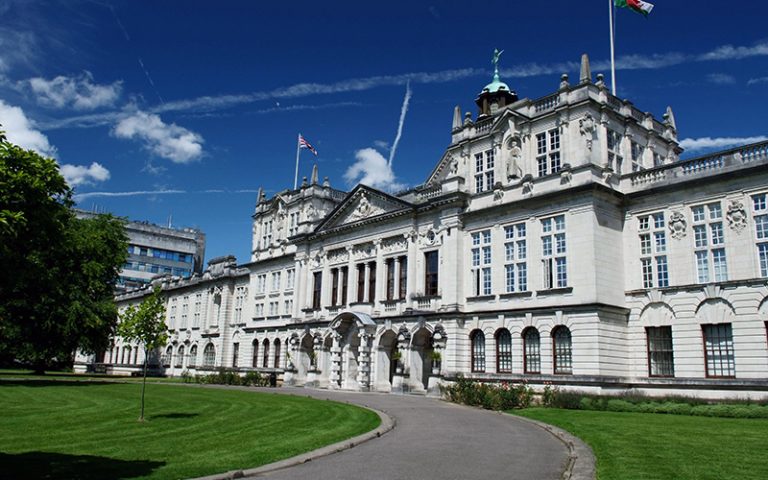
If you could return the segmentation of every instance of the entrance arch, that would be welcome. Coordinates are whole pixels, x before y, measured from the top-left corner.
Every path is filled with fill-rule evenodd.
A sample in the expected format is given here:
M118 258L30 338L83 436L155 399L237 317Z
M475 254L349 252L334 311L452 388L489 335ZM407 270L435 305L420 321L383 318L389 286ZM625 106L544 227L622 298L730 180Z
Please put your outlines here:
M410 376L411 386L414 390L419 391L426 390L428 386L432 363L431 356L433 350L432 337L432 333L425 327L421 327L411 336L410 369Z
M390 392L392 388L393 375L395 371L396 363L393 359L394 352L397 348L397 333L391 330L386 330L379 338L376 354L376 378L375 389L381 391Z
M330 387L354 390L369 390L371 381L370 360L371 345L376 326L374 321L367 314L347 311L336 316L329 326L333 337L333 345L331 351L332 362Z

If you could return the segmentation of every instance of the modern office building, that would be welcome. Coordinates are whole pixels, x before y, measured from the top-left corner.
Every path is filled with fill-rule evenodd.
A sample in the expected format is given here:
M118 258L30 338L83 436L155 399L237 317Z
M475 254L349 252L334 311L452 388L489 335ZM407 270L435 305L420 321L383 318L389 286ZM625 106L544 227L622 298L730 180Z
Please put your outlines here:
M128 239L128 259L121 270L116 290L122 292L148 285L153 277L160 275L169 275L181 278L190 278L192 273L202 273L205 250L205 234L198 229L162 227L145 221L126 221L125 228ZM85 217L94 214L81 210L76 210L76 216Z
M563 75L554 92L537 99L520 98L496 75L475 100L477 115L454 111L449 145L421 186L393 195L360 184L347 193L313 179L294 190L285 190L269 198L259 194L254 216L251 262L239 266L232 256L212 260L204 274L187 279L167 277L157 280L167 295L168 344L162 351L166 373L198 372L220 367L275 372L290 384L357 390L426 392L460 374L483 381L526 382L539 388L546 384L606 393L632 388L650 394L681 394L711 397L768 398L768 143L755 144L683 161L671 108L660 119L611 94L600 74L594 81L585 57L576 83ZM110 372L137 370L143 358L129 355L136 347L117 338L106 358ZM119 295L120 308L140 302L149 288Z

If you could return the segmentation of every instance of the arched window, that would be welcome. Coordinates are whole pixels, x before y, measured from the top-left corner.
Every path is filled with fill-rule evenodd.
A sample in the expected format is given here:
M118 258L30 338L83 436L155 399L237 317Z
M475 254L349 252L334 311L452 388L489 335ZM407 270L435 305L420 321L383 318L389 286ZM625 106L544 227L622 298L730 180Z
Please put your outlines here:
M205 348L203 354L203 366L208 367L213 367L215 364L215 347L210 342Z
M188 364L188 367L193 368L196 366L197 356L197 346L193 345L190 349Z
M485 337L483 332L479 330L475 330L470 334L471 344L471 372L485 372Z
M173 351L173 350L172 346L168 346L165 353L165 357L163 360L163 365L166 367L170 367L172 359Z
M252 367L254 368L258 368L259 364L259 357L258 353L259 347L259 343L258 339L254 339L252 343Z
M121 363L120 360L120 348L119 346L115 348L115 351L113 363L118 364L116 363Z
M131 346L125 346L123 350L123 363L125 363L129 364L131 361Z
M522 336L523 338L524 366L524 373L541 373L540 339L539 331L532 327L524 329Z
M262 346L263 346L263 368L267 368L268 367L269 359L269 341L268 339L264 339Z
M570 330L564 326L558 326L552 331L553 347L554 374L572 374L572 346Z
M133 349L134 355L133 363L135 364L138 364L138 360L139 346L137 346Z
M281 360L280 356L281 354L281 343L280 339L275 339L274 342L274 368L280 368Z
M183 345L178 347L176 365L178 367L183 367L184 357L185 352L185 348Z
M496 331L496 360L497 362L496 369L498 373L511 373L512 369L512 341L510 332L504 328Z

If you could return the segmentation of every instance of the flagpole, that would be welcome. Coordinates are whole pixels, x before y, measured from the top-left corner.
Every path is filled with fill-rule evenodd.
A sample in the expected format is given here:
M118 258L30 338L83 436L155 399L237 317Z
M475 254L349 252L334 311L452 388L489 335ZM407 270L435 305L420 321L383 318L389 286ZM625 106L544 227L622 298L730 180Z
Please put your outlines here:
M611 65L611 71L612 93L616 97L616 84L615 61L614 36L613 4L613 0L608 0L609 6L610 47Z
M299 164L300 146L300 141L301 135L299 132L297 139L297 144L296 161L295 172L294 185L293 189L295 190L297 189L298 171Z

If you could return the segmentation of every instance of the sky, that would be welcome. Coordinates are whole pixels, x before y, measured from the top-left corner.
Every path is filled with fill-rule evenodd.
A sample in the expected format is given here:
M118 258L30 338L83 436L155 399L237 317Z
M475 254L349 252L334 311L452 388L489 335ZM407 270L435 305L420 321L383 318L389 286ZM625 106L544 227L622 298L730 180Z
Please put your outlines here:
M300 151L299 183L316 165L333 187L349 190L359 181L391 192L423 183L449 143L454 105L477 114L473 100L492 77L492 50L504 50L500 62L501 78L522 98L540 98L557 90L562 72L578 82L580 54L589 54L593 73L610 73L608 1L467 1L309 2L166 0L0 0L0 122L10 141L55 158L73 189L78 207L168 226L201 228L207 235L206 259L234 253L241 264L250 260L251 220L259 187L270 196L293 185L298 133L302 134L319 152ZM723 0L689 2L658 0L648 18L628 10L616 10L616 51L618 95L660 118L668 105L673 108L685 158L768 138L768 35L764 27L768 3L753 1L728 6Z

